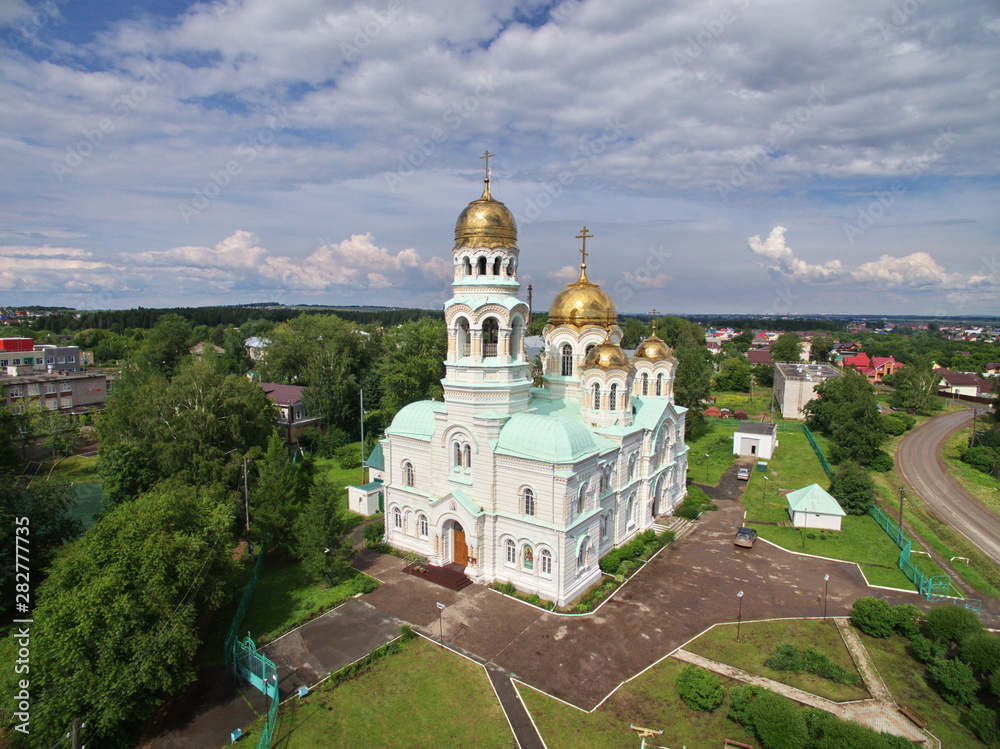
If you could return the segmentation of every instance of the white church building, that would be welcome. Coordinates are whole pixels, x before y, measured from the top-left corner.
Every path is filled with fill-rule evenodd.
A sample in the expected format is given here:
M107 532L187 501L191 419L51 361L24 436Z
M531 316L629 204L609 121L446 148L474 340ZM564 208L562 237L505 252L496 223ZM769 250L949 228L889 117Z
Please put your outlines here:
M458 565L474 583L510 582L520 590L566 606L601 578L598 562L603 555L650 527L657 516L670 514L686 495L687 448L683 440L685 409L674 404L673 383L677 363L670 348L655 333L640 344L631 359L620 346L623 335L611 297L587 277L586 227L580 236L583 242L580 276L554 298L544 332L542 387L534 387L523 343L530 312L518 295L519 253L515 220L505 205L490 196L488 159L483 195L462 210L455 229L453 297L444 304L448 341L443 401L413 402L399 411L380 443L387 544L427 557L431 565Z

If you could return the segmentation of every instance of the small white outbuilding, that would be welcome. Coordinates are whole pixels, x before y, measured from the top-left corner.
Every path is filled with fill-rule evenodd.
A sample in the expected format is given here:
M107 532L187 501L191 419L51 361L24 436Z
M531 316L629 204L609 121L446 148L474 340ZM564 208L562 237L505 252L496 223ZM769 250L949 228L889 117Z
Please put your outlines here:
M786 497L793 526L799 528L811 528L841 531L841 518L846 514L835 498L817 484L813 484L804 488L788 493Z
M741 423L734 433L733 440L733 454L743 456L752 456L764 460L770 460L778 443L777 436L777 424L769 422L755 422L747 421Z

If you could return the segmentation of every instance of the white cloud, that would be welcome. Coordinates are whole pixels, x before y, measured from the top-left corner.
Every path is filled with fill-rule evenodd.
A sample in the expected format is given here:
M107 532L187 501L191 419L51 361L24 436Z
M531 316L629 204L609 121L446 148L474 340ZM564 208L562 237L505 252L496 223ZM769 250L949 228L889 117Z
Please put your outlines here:
M651 290L668 288L673 279L670 275L664 272L660 272L654 275L638 272L634 274L627 271L623 273L623 277L628 285L638 289Z
M835 259L823 264L811 264L796 257L791 248L787 246L785 239L786 227L778 226L773 228L767 239L762 241L759 235L748 238L748 245L752 252L771 261L770 268L791 280L816 281L830 281L844 278L845 272L840 261Z
M547 277L553 281L564 285L577 281L580 275L580 268L567 265L555 271L548 273Z

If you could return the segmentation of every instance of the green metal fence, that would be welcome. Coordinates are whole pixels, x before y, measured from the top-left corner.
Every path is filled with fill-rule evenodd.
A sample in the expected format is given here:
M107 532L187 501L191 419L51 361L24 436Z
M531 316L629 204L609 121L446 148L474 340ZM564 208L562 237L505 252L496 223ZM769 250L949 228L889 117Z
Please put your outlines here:
M224 645L225 651L225 664L229 665L234 660L239 633L263 567L266 555L266 550L262 550L258 556L255 565L229 629Z

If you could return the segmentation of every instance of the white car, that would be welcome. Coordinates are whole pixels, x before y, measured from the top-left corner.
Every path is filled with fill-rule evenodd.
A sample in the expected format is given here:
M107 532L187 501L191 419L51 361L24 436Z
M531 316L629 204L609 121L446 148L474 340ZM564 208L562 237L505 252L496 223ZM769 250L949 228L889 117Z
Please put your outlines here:
M750 468L746 467L742 467L738 469L737 479L740 480L748 481L750 477L751 473Z

